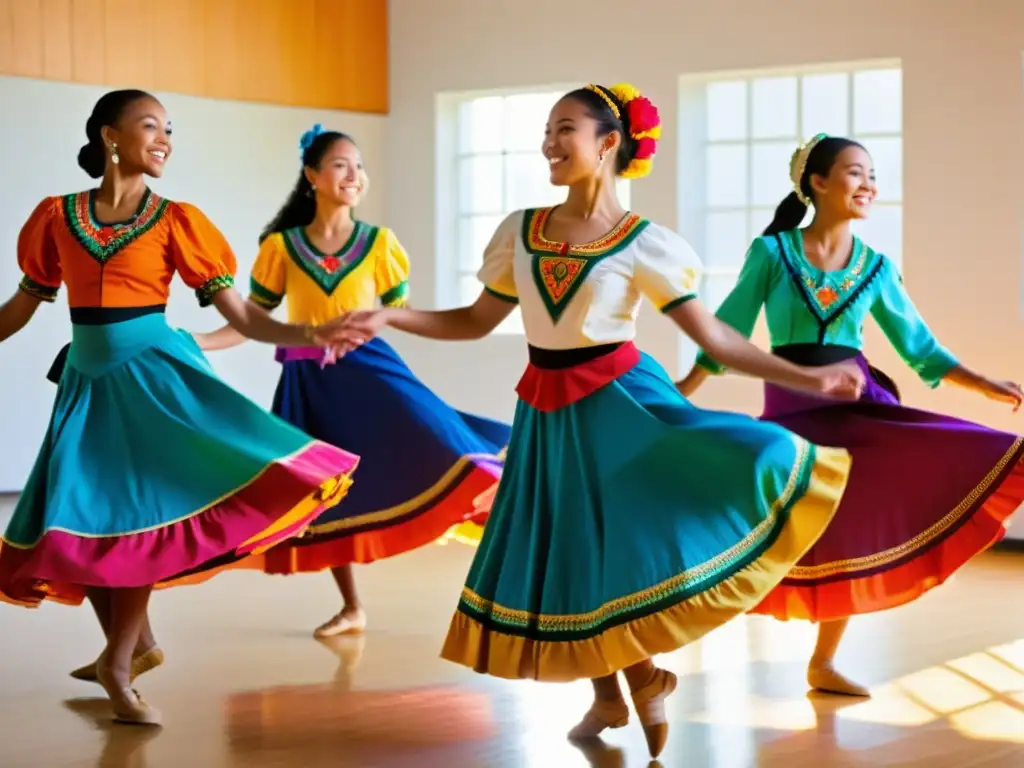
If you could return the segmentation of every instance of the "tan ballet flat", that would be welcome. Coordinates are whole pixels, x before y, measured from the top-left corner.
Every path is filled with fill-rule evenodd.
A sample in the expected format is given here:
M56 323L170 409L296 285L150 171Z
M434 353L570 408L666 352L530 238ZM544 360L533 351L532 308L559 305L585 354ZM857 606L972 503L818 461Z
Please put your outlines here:
M115 722L134 725L158 726L162 725L162 717L159 711L144 701L137 691L129 686L120 687L113 677L109 669L105 667L101 658L97 665L97 681L106 691L110 700L113 711Z
M623 727L628 724L629 716L629 710L624 700L619 699L614 701L602 700L595 700L580 722L569 731L568 738L573 741L596 738L606 729L614 729Z
M131 669L131 681L163 664L165 659L164 652L158 646L154 646L147 651L133 658ZM78 680L89 682L98 682L97 673L98 660L73 671L69 675Z
M313 634L315 638L322 639L345 634L359 634L365 631L367 623L367 616L361 608L356 611L349 613L343 611L315 629Z
M642 726L651 757L656 758L661 754L667 742L669 728L665 711L665 700L676 690L677 680L676 674L656 667L652 680L643 687L632 693L633 703Z

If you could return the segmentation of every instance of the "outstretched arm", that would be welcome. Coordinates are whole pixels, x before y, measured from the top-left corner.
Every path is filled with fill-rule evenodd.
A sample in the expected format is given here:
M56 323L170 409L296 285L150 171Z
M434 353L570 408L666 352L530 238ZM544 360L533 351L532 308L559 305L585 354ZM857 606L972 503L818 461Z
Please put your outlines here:
M20 289L0 307L0 342L4 341L24 328L36 312L42 300Z
M814 368L799 366L761 350L729 325L719 320L694 298L674 308L667 313L678 326L703 349L722 364L739 372L787 386L853 399L859 398L865 382L862 372L853 366L843 364Z
M370 311L352 313L342 321L345 328L356 334L368 337L374 336L386 325L407 333L426 338L441 340L475 340L487 336L511 313L516 305L499 298L484 290L472 305L449 310L429 311L400 307L391 307Z
M320 333L311 326L283 323L275 320L265 311L251 302L244 300L235 288L226 288L218 292L213 299L213 303L232 329L244 338L282 346L297 346L324 345ZM223 341L228 341L233 337L225 330L219 337ZM215 334L221 334L218 330Z
M977 392L991 399L1013 405L1015 410L1020 407L1023 398L1020 385L1013 382L993 380L962 365L955 356L940 344L925 322L905 289L902 278L893 264L886 259L879 293L871 309L872 314L896 351L928 386L935 387L944 382Z

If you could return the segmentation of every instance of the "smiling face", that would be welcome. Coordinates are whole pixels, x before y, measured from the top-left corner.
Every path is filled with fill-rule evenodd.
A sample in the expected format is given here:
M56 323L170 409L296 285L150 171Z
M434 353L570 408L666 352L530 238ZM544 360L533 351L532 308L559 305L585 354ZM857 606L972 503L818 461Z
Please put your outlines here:
M354 207L363 199L368 187L368 177L364 170L361 154L355 144L347 139L337 139L326 149L317 168L305 168L307 178L316 191L317 199L339 205Z
M870 209L877 195L875 172L872 160L867 151L858 146L849 146L838 154L827 176L813 175L810 179L810 184L814 194L815 208L841 219L864 219L869 215Z
M567 97L559 100L551 110L546 128L542 151L550 166L550 182L557 186L568 186L592 178L600 172L614 174L615 156L619 141L619 134L615 132L599 137L599 123L590 113L588 106L576 99Z
M130 102L113 126L106 126L100 131L108 152L112 154L115 146L121 172L125 174L141 173L158 178L163 175L164 167L172 152L171 125L165 109L159 101L149 96Z

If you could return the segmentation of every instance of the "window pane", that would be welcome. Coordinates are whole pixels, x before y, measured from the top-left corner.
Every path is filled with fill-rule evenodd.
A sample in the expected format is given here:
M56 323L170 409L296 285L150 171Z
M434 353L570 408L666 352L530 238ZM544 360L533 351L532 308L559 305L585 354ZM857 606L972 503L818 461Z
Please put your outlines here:
M502 139L502 97L487 97L461 102L459 110L458 133L459 154L493 151L500 151Z
M712 145L707 147L706 199L709 207L743 206L747 204L747 194L748 150L746 145Z
M853 77L854 93L854 111L853 132L857 134L870 133L896 133L901 131L902 97L902 78L900 69L868 70L855 73Z
M749 240L747 226L747 213L743 211L731 211L729 212L714 212L706 214L705 235L705 248L704 259L706 266L716 268L734 268L738 270L742 265L745 253L749 246Z
M459 160L458 178L459 182L459 214L476 213L496 214L503 211L502 200L502 158L499 154L490 156L468 157Z
M818 133L826 133L837 136L845 136L850 134L849 115L849 76L845 73L832 73L828 74L809 75L802 78L802 112L801 139L806 140Z
M709 310L714 313L735 286L737 277L733 275L712 275L704 278L700 294L700 299Z
M504 217L500 216L479 216L462 218L459 223L458 262L461 271L477 271L482 264L484 251L492 236Z
M754 144L751 149L751 204L762 206L776 206L793 189L789 177L789 164L794 148L793 141Z
M791 138L795 140L797 135L797 77L792 77L755 78L752 82L752 137L757 138Z
M747 138L747 83L743 81L709 83L706 89L707 104L706 108L707 122L707 137L709 141L738 140Z
M539 154L544 136L544 128L552 107L562 94L556 93L541 93L539 94L520 94L509 96L504 99L504 137L503 142L505 151L518 151L531 150Z
M883 202L900 202L902 198L902 138L876 138L862 140L872 157L877 177L878 191L878 201Z
M899 266L902 262L902 206L878 205L872 210L869 218L854 223L854 230L856 234L874 249L885 254Z
M548 162L539 151L506 155L504 159L505 173L505 204L508 211L532 207L540 207L560 202L564 199L566 192L565 188L555 187L550 182L550 170Z

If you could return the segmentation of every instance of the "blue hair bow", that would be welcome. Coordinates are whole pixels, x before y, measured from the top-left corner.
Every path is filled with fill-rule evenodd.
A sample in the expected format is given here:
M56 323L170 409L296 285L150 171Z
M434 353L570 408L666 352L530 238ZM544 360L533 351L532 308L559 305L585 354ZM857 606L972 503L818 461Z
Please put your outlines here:
M300 139L299 145L300 149L300 159L304 157L305 153L313 143L317 137L326 132L321 123L317 123L310 129L304 133Z

